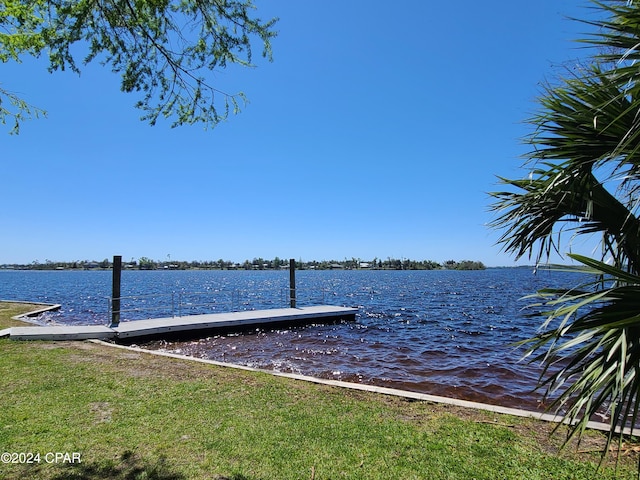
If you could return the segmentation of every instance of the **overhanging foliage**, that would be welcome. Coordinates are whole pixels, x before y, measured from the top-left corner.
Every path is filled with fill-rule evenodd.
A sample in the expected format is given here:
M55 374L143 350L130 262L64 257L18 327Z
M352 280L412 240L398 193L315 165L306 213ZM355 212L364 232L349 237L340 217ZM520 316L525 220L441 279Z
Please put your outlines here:
M170 119L172 126L200 123L212 128L232 112L237 113L245 100L244 94L221 91L213 83L212 72L232 64L252 66L252 40L261 42L263 57L272 60L271 41L276 35L274 28L277 19L263 21L254 16L255 8L250 0L159 0L149 1L127 0L37 0L25 1L7 0L0 5L0 62L19 61L23 55L48 55L50 71L69 69L79 73L81 66L97 60L121 76L121 91L140 95L135 106L143 111L143 119L154 125L160 117ZM12 118L15 132L21 121L34 115L35 110L26 109L23 101L12 101L10 91L0 87L0 119L3 123ZM86 46L87 55L80 59L76 58L75 44Z

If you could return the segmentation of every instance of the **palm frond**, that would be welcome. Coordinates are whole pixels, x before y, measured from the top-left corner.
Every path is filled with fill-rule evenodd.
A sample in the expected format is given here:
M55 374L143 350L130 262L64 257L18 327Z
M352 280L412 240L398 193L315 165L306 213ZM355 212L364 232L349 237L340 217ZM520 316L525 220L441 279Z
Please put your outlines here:
M640 409L640 3L623 0L593 0L593 6L601 17L583 22L594 29L582 42L595 49L586 66L564 71L563 77L545 85L538 101L539 111L528 121L533 129L524 140L531 148L525 159L529 178L515 179L498 178L505 189L491 193L494 203L489 207L496 215L490 226L502 232L497 244L517 258L527 255L538 263L555 252L559 254L574 238L595 235L600 236L602 248L599 258L568 254L578 265L558 268L587 275L584 282L573 287L540 290L536 295L529 317L542 319L539 334L520 343L526 347L525 357L542 365L539 385L555 410L564 414L571 424L569 438L582 434L592 416L606 409L611 418L608 444L625 425L635 429Z
M572 426L569 438L582 431L593 416L606 405L610 420L611 431L621 431L625 427L634 428L638 418L640 386L640 277L599 261L578 255L569 255L583 266L578 268L567 266L564 270L596 274L602 280L588 280L583 286L598 286L594 291L576 290L547 290L539 293L547 310L534 314L546 317L541 332L535 337L520 343L527 346L526 355L534 362L544 362L539 386L546 388L545 395L550 402L550 407L558 412L562 410Z

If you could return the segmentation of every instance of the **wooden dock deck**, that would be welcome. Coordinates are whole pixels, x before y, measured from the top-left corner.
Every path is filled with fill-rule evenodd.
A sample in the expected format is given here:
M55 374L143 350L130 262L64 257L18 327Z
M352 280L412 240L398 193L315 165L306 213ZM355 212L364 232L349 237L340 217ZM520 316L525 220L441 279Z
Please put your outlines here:
M358 310L356 308L322 305L298 308L287 308L195 315L120 322L117 327L99 326L39 326L13 327L0 331L0 337L6 336L14 340L81 340L90 339L130 341L143 338L183 335L195 336L209 331L245 329L278 325L303 325L313 323L328 323L344 320L353 320Z

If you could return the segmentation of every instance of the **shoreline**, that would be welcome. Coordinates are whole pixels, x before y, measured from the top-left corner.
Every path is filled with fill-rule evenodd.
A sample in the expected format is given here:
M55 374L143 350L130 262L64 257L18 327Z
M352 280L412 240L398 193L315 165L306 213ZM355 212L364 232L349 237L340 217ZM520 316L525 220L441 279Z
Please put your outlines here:
M57 311L62 308L62 304L54 304L41 302L31 301L8 300L0 299L0 304L4 303L7 304L27 306L32 305L40 308L10 317L14 320L20 321L27 324L40 326L43 325L32 318L32 317L36 317L43 313L50 311Z
M552 413L540 412L479 402L422 393L380 386L327 379L317 377L257 368L244 365L194 357L179 354L148 349L97 340L88 340L90 342L105 346L153 355L241 370L265 373L277 377L282 377L300 381L337 387L352 390L357 390L414 400L423 401L466 408L494 413L534 419L551 423L567 423L564 417ZM26 306L30 305L42 307L12 317L12 319L35 325L39 325L30 318L45 312L58 310L62 305L39 302L32 302L8 300L0 300L0 304L4 303L9 304ZM605 432L609 430L609 425L601 422L593 422L588 423L588 428ZM631 433L630 428L624 428L623 433L627 435Z
M565 424L570 423L564 417L556 414L522 409L453 398L373 385L326 379L310 376L257 368L238 364L230 363L167 352L146 349L135 346L130 346L98 340L87 340L90 342L105 346L142 353L211 365L267 374L277 377L282 377L294 380L347 389L363 391L402 398L417 401L422 401L483 411L504 415L508 415L525 418L530 418L550 423ZM601 422L589 421L587 428L605 432L609 432L609 424ZM627 426L622 433L626 435L631 435L631 429Z

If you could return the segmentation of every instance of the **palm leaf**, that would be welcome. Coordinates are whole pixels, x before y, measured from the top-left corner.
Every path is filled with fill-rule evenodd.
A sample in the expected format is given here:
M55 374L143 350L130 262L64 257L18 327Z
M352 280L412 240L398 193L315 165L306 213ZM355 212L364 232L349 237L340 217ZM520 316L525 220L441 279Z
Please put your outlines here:
M583 291L574 295L570 291L556 290L557 296L552 295L553 291L542 291L543 304L551 308L538 314L547 316L543 325L552 326L535 337L520 343L528 347L526 354L532 357L532 361L542 361L544 366L538 386L546 388L545 397L551 402L549 407L559 412L562 408L571 426L569 439L583 431L591 417L604 405L609 405L608 412L611 416L611 431L621 431L625 426L633 429L638 419L640 384L640 276L635 276L599 261L578 255L570 255L573 259L582 263L585 268L563 267L570 271L596 273L612 286L588 293ZM602 285L601 281L592 281L585 284Z
M596 235L601 238L602 252L598 258L569 254L579 265L552 268L584 273L586 281L572 288L545 289L537 292L529 317L542 318L539 334L522 342L527 358L543 365L539 384L551 402L551 408L564 412L571 423L570 438L583 432L592 416L604 407L611 416L608 444L625 425L634 429L640 410L640 62L640 4L625 0L597 0L592 3L602 17L582 23L595 28L582 42L595 49L588 65L565 71L562 77L545 85L538 101L539 110L529 121L533 131L524 140L531 148L525 157L528 179L498 179L505 188L491 194L494 202L489 208L497 215L490 225L501 232L497 244L517 258L527 255L538 263L555 252L560 255L573 238Z

